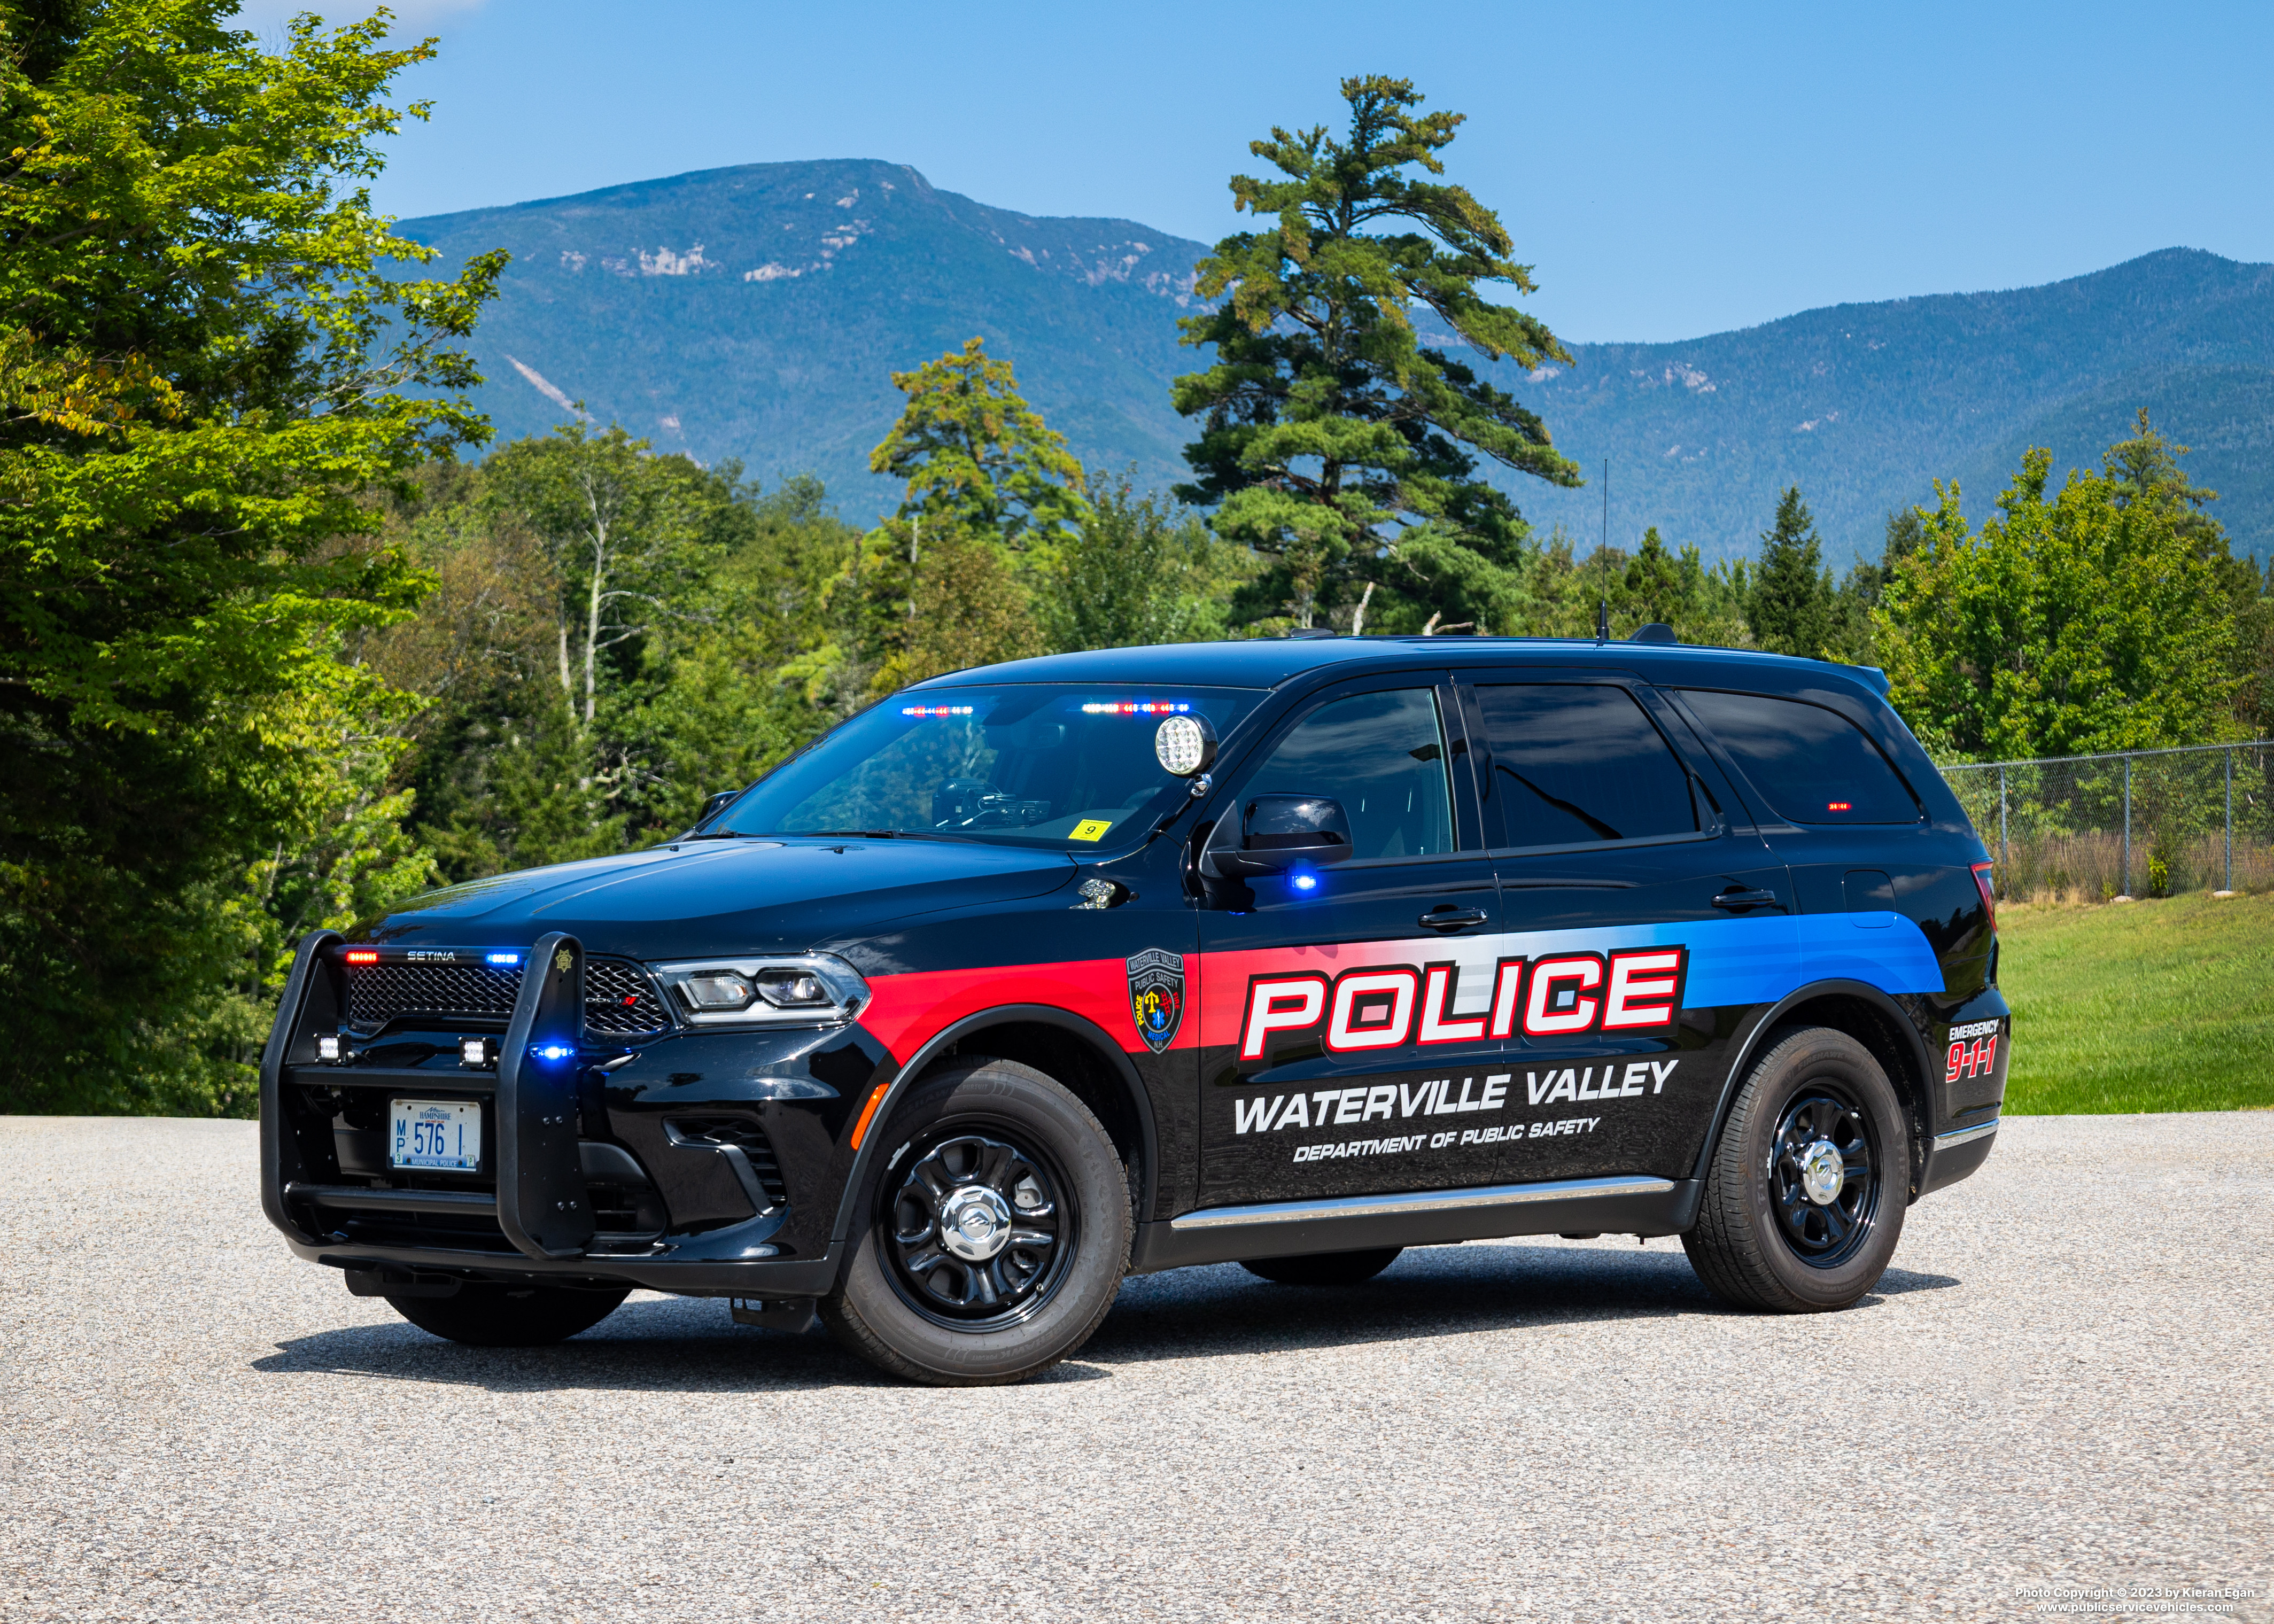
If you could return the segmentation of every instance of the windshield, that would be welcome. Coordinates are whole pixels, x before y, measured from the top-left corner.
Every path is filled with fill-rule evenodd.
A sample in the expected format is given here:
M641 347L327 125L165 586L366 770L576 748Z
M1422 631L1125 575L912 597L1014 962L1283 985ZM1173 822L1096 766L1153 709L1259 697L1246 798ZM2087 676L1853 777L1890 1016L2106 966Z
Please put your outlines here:
M1221 739L1263 698L1262 691L1207 688L1021 684L922 690L900 695L867 711L754 786L702 831L711 835L843 834L932 836L1081 849L1096 846L1144 819L1155 801L1186 794L1186 783L1163 770L1154 751L1155 733L1170 715L1203 715Z

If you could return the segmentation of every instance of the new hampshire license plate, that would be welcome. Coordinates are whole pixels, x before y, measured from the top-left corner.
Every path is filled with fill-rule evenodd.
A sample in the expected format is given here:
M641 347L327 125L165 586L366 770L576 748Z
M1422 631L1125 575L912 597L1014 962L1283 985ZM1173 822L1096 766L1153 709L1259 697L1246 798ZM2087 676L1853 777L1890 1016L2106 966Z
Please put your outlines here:
M390 1162L394 1167L435 1169L478 1170L481 1149L481 1109L478 1102L453 1102L397 1099L391 1101Z

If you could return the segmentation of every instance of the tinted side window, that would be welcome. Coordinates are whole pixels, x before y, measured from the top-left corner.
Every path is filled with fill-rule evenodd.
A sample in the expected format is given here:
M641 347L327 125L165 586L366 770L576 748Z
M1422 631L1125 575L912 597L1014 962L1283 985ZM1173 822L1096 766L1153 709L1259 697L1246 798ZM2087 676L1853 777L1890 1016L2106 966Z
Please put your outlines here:
M1873 742L1855 725L1829 709L1809 703L1771 696L1683 689L1682 697L1732 756L1778 816L1800 824L1909 823L1920 819L1920 808L1901 778Z
M1483 685L1476 688L1490 746L1493 794L1502 800L1506 841L1513 846L1569 846L1693 833L1700 827L1688 774L1636 699L1623 688L1600 684Z
M1446 853L1454 847L1446 754L1433 690L1418 688L1363 694L1329 702L1293 729L1241 789L1240 801L1261 793L1323 795L1339 801L1350 822L1355 860Z

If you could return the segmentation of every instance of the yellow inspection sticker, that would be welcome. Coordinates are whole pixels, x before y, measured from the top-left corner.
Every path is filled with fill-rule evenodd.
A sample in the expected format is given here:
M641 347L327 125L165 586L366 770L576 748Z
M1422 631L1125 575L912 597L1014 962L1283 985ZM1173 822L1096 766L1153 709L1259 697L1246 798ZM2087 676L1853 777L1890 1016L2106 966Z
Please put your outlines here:
M1069 838L1079 841L1094 842L1100 840L1111 826L1112 820L1102 819L1088 819L1080 823L1072 830Z

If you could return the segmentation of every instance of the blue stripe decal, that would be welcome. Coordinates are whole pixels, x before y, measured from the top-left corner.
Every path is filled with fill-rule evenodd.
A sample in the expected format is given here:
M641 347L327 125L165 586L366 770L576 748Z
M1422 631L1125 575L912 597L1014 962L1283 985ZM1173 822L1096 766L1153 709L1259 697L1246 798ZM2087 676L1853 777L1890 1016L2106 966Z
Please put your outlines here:
M1556 952L1683 944L1690 951L1682 1005L1692 1009L1773 1004L1807 982L1833 979L1856 981L1886 993L1940 993L1945 981L1935 956L1916 922L1898 914L1872 913L1746 918L1509 934L1492 943L1499 956L1532 959Z

